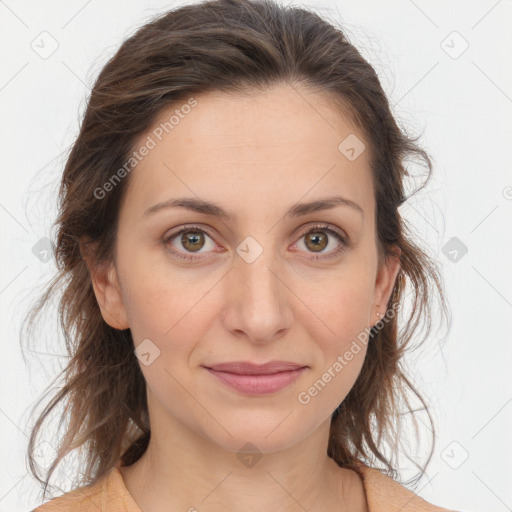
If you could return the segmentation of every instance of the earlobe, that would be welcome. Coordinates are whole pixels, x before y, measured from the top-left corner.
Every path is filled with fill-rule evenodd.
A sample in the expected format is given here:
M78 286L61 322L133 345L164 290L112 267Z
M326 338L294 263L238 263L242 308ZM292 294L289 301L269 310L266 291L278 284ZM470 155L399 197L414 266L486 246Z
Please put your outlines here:
M82 250L83 259L86 263L90 275L93 288L102 316L106 323L115 329L122 330L129 328L128 319L123 299L123 295L119 284L119 280L117 270L113 262L105 262L95 265L92 264L90 257L85 256Z

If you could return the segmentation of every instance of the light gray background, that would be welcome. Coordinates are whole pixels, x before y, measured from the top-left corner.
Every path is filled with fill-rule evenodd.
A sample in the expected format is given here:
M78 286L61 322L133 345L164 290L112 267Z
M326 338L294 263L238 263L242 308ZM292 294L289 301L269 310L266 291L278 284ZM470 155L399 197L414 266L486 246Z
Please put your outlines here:
M373 64L401 122L413 133L424 132L421 142L434 158L435 176L428 188L403 207L403 212L441 264L452 314L452 328L441 345L441 334L433 335L430 347L407 359L414 381L429 399L439 435L433 460L415 492L442 507L468 511L512 510L511 440L512 408L511 364L512 300L511 238L512 202L512 73L510 63L512 44L512 0L453 1L397 0L382 2L348 0L336 2L291 2L317 7L319 11L344 24L352 41ZM2 356L0 360L1 397L0 416L0 511L28 511L40 503L39 488L27 472L25 456L30 408L64 362L62 349L50 343L55 327L51 323L35 342L38 351L25 367L19 346L19 324L36 292L56 269L33 247L48 234L55 215L56 188L68 148L76 135L88 92L102 66L127 36L154 14L184 2L130 1L73 0L48 2L0 0L0 124L1 146L0 223L2 230L0 291ZM468 252L455 263L443 254L456 243L466 246ZM54 46L59 45L51 55L40 55ZM63 491L72 486L63 479Z

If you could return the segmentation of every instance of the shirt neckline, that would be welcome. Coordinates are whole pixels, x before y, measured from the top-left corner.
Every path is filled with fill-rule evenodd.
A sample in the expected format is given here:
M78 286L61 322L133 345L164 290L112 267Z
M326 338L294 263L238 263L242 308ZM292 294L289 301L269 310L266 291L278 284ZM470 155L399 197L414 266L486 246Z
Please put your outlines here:
M142 511L126 487L120 468L123 462L120 459L113 468L108 478L108 486L119 490L119 494L123 501L125 512L142 512ZM359 461L357 461L353 470L357 473L362 482L369 512L378 512L373 506L373 498L371 495L368 484L368 479L371 469L363 463Z

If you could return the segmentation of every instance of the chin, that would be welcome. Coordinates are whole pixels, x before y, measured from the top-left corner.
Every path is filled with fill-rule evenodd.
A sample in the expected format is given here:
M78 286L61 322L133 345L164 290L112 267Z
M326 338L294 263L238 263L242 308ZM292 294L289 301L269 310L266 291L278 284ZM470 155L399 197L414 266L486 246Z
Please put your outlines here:
M220 433L217 428L218 436L212 435L211 431L207 433L203 432L203 436L223 449L238 454L257 454L273 453L286 450L294 446L312 432L297 428L296 431L293 425L289 425L288 420L282 421L287 415L283 415L278 420L272 422L271 428L268 421L258 424L254 421L236 427L225 423L224 426L228 432L219 427Z

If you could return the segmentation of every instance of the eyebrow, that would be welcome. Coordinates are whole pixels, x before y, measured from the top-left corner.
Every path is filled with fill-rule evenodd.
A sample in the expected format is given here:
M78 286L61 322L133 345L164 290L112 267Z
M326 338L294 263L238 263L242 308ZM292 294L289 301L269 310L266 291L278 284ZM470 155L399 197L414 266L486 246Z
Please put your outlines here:
M215 203L191 197L183 197L174 199L167 200L154 205L144 212L143 217L145 217L165 209L176 208L184 208L199 213L214 216L224 220L231 221L236 220L236 215L232 212L224 209ZM341 206L349 207L364 217L364 210L360 205L349 199L336 195L304 203L297 203L292 205L287 211L284 216L297 217L320 211L331 209Z

